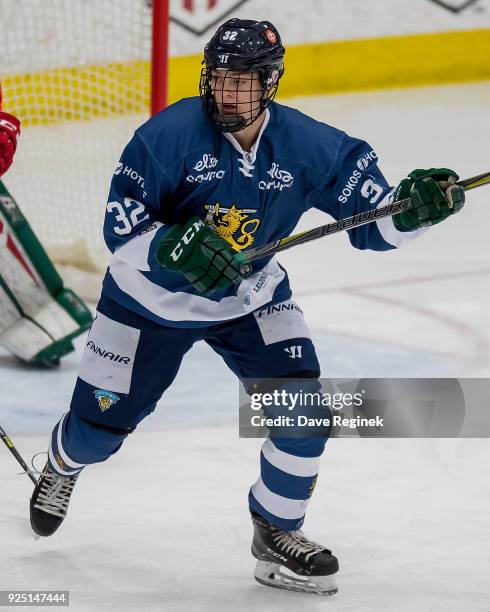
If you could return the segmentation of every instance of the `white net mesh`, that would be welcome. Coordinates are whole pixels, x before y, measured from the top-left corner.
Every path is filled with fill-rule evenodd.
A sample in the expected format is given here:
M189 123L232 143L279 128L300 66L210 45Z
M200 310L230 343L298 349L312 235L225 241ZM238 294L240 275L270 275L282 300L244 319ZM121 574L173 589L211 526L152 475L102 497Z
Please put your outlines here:
M149 115L151 34L152 13L148 0L0 0L0 11L2 26L2 50L0 54L0 74L4 95L4 109L18 116L22 123L22 133L14 165L4 178L6 184L55 262L83 268L89 271L103 271L108 260L108 253L102 238L102 224L109 185L117 160L136 127Z

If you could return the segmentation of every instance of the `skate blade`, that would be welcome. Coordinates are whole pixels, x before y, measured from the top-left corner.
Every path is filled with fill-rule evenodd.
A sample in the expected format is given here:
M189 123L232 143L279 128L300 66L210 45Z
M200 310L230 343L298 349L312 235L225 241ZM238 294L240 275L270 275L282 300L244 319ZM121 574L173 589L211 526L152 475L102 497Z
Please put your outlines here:
M330 596L335 595L338 591L336 580L334 575L326 576L313 576L307 577L299 576L288 569L278 564L259 560L256 566L254 577L256 581L263 585L297 592L308 593L325 596Z

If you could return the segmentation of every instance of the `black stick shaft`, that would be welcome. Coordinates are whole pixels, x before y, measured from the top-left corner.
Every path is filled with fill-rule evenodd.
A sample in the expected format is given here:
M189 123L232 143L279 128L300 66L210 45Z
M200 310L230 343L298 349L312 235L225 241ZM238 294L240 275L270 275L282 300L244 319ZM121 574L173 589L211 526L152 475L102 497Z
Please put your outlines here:
M27 473L32 482L37 486L38 482L17 450L11 440L7 435L3 428L0 425L0 437L10 451L18 462Z
M385 217L392 216L408 210L411 206L411 199L407 198L376 209L371 210L321 226L280 239L262 246L250 249L242 253L245 263L249 263L307 242L342 231L359 227ZM490 171L482 174L457 182L467 191L481 186L490 184Z

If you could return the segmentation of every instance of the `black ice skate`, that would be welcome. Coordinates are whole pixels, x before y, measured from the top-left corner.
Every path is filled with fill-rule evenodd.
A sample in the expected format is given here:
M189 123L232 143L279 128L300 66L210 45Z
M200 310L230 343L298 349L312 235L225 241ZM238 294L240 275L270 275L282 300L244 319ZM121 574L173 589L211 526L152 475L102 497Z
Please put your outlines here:
M252 519L254 527L254 535L252 545L252 554L257 560L255 572L255 579L261 584L278 588L328 596L337 593L337 588L334 574L338 572L339 567L337 558L331 554L331 551L320 545L307 539L301 530L292 531L288 532L275 527L258 514L252 512Z
M63 521L66 515L71 495L79 474L69 477L60 476L49 469L49 465L47 463L34 490L30 502L30 518L31 526L35 533L41 536L50 536L56 531Z

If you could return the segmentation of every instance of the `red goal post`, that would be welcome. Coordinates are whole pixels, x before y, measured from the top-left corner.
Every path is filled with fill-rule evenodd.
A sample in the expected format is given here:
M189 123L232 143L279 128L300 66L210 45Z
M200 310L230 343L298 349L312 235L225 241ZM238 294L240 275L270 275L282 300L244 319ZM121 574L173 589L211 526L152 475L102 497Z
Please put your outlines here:
M152 114L165 107L167 99L169 0L42 0L2 0L2 23L7 25L2 34L2 52L0 56L0 78L3 88L5 110L18 116L23 126L16 158L4 181L62 274L71 276L79 269L101 276L110 257L102 239L102 225L109 184L121 152L136 128ZM81 289L86 289L85 277Z
M170 0L152 0L153 8L152 41L151 87L151 115L155 114L167 106L168 98L168 66L169 54L168 50L169 40L169 4Z

